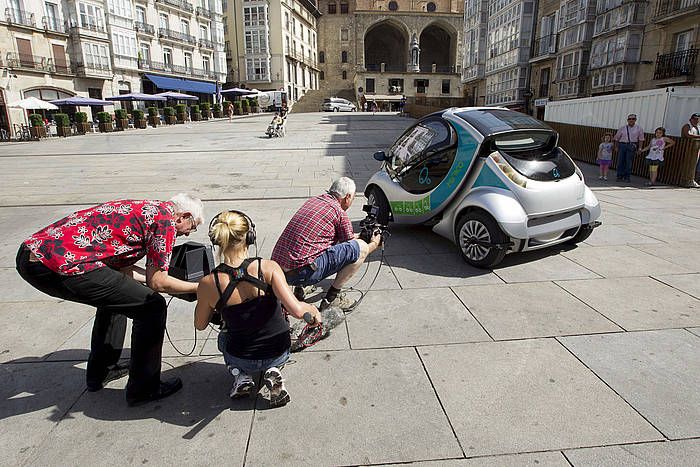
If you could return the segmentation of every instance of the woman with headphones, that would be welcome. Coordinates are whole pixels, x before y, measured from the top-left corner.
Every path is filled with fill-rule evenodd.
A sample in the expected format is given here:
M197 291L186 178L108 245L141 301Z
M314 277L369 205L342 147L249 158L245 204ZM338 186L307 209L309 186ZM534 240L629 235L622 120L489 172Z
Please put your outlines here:
M315 306L296 300L288 285L282 269L276 262L259 258L248 258L248 247L256 242L255 225L249 217L240 211L223 211L213 218L209 227L209 236L213 244L219 247L221 263L212 273L201 280L198 287L194 322L196 329L203 330L207 327L214 312L220 312L223 324L218 340L218 346L223 355L228 369L234 377L234 383L229 396L233 399L257 393L252 373L263 373L263 381L270 392L270 403L273 407L285 405L291 399L284 385L280 370L288 359L291 345L290 329L286 313L302 320L305 313L310 313L317 323L321 322L320 312Z

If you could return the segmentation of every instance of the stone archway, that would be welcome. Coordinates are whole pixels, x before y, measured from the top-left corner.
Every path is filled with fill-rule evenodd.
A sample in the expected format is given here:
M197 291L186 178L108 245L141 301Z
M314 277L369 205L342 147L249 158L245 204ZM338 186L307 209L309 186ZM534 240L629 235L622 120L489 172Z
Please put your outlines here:
M456 39L447 29L437 24L431 24L421 31L419 40L420 48L420 67L421 71L428 72L432 70L434 64L438 72L443 71L447 71L454 67L454 62Z
M385 63L385 71L406 71L407 64L408 44L408 35L404 28L398 26L389 21L382 21L368 28L364 38L364 49L365 69L368 71L379 71L382 63Z

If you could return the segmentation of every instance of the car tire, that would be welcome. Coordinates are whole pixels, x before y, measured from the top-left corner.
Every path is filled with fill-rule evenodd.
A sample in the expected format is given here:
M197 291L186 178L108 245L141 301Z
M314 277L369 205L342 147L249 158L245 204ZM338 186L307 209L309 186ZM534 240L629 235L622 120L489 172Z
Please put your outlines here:
M339 108L337 107L336 107L332 110L335 112L339 112Z
M571 245L575 245L584 241L590 236L593 231L593 229L589 227L589 224L583 224L575 236L565 242L565 244Z
M367 194L367 204L379 207L379 210L377 216L377 220L380 224L387 225L391 218L391 211L389 203L385 195L381 189L376 186L369 187Z
M503 259L507 252L507 248L486 247L482 245L470 244L467 240L474 238L484 242L502 244L508 242L508 237L500 228L497 223L490 215L483 211L477 210L466 212L458 221L455 236L463 258L469 264L478 268L491 268L499 264Z

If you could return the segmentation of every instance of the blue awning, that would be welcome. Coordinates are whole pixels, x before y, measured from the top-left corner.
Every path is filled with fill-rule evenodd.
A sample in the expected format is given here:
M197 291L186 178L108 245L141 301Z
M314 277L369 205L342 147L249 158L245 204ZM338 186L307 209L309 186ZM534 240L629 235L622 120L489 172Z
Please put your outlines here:
M149 74L144 74L144 76L155 84L158 88L162 89L180 91L186 91L205 94L216 94L216 88L215 83L190 80L178 78L167 77Z

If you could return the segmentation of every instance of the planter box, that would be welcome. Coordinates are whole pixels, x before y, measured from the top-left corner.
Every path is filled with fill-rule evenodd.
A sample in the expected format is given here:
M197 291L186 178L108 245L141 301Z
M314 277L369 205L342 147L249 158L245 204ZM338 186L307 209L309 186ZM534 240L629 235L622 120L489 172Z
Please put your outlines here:
M186 119L186 115L184 114L177 114L177 118L176 116L177 122L179 124L184 124L184 123Z
M213 112L214 116L214 118L223 118L223 112L219 110L220 111L215 111Z
M135 123L135 127L139 129L146 129L147 127L147 120L145 119L141 119L143 120L136 120Z
M30 127L30 133L33 138L44 138L48 135L46 133L46 129L43 125L39 127Z
M102 132L113 132L114 130L113 123L100 123L98 124L99 128L99 131Z
M236 109L234 109L234 115L242 115L242 110Z
M203 111L201 114L203 120L207 120L211 118L211 112L209 111Z
M177 123L177 120L175 116L167 116L165 117L167 125L173 125Z
M249 114L249 108L243 108L242 110L242 114L245 115Z
M160 120L159 116L149 116L148 119L149 124L154 127L156 127L160 124Z
M191 115L193 121L200 121L202 119L202 115L199 113L193 113L192 116Z
M64 137L71 136L72 134L71 127L64 127L58 126L57 129L57 135L60 136Z
M91 127L90 123L84 122L78 122L80 123L76 123L77 131L80 134L85 134L91 131Z
M128 129L128 119L116 119L116 129L120 131L123 131Z

